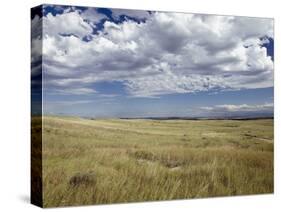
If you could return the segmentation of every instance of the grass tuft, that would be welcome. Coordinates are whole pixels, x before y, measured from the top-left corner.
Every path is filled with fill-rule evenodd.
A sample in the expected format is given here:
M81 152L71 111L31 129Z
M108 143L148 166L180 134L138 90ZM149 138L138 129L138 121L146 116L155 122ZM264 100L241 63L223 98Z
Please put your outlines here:
M94 172L89 172L91 173L78 173L71 177L69 181L69 185L75 187L82 185L85 185L90 186L88 185L94 186L96 183L96 176Z

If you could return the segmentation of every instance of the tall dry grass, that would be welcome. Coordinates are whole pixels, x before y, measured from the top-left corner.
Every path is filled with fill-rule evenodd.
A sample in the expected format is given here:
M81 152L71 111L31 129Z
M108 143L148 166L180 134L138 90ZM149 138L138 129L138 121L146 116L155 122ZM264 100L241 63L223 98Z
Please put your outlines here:
M93 204L162 200L224 196L273 193L273 120L235 121L180 121L124 120L90 120L67 117L44 117L43 124L43 199L45 207L65 206L70 205Z

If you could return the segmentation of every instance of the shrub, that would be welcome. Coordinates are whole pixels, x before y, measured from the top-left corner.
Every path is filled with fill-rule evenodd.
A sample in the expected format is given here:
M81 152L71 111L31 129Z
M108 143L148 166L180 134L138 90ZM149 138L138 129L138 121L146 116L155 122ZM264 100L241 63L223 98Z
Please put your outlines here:
M96 183L96 176L94 172L90 172L88 173L78 173L71 177L69 181L69 185L74 186L72 187L76 187L82 185L95 185Z

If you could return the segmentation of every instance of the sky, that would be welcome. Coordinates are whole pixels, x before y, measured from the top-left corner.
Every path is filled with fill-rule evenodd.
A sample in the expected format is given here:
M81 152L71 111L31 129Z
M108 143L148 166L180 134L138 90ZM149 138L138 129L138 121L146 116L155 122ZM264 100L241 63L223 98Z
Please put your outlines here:
M42 9L33 10L31 18L32 32L32 88L38 87L38 79L42 78L43 114L69 115L95 117L183 117L260 116L273 116L273 82L274 56L273 50L274 44L273 19L244 17L211 15L133 10L44 5ZM33 99L37 101L36 92L32 92Z

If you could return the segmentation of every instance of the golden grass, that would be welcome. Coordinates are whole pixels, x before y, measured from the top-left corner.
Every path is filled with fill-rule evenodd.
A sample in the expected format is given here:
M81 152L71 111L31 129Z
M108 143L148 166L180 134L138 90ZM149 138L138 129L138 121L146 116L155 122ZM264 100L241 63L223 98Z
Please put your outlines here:
M94 204L179 199L252 194L273 193L273 120L230 121L224 120L204 120L200 121L180 120L159 121L153 120L121 120L117 119L99 120L90 120L78 118L44 116L43 121L43 207L67 206L71 205Z

